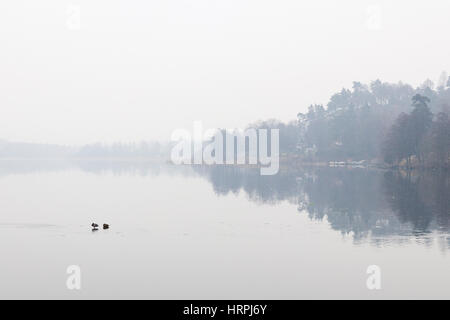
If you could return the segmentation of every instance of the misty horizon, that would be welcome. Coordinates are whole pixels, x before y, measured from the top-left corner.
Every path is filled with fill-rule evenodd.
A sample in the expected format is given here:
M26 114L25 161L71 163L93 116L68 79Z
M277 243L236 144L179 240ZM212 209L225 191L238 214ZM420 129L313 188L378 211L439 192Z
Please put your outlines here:
M38 6L32 1L16 2L6 1L0 13L4 46L1 55L2 72L0 85L7 94L1 94L0 138L8 141L78 145L102 142L151 140L166 141L175 128L190 128L193 121L200 120L208 127L241 128L256 120L274 118L286 122L294 118L298 112L305 112L310 104L325 104L333 93L344 87L350 88L353 81L369 82L379 78L391 83L406 81L417 87L427 78L437 83L442 70L449 70L450 44L445 39L445 31L450 29L447 1L427 1L349 1L344 4L329 0L306 3L290 0L279 1L276 5L269 1L233 1L221 2L200 0L192 3L176 0L165 3L130 3L123 1L99 1L94 3L81 0L68 3L52 0L44 0Z
M145 312L169 319L244 319L287 319L300 310L294 299L450 299L450 57L450 2L446 0L313 0L169 0L165 1L85 0L0 1L0 244L0 299L112 299L154 299Z
M48 145L61 146L75 148L81 148L90 145L98 145L111 146L119 144L125 144L154 143L162 145L170 145L171 141L171 136L170 135L161 139L148 139L138 138L135 140L124 140L102 141L95 141L83 143L72 143L62 142L58 143L54 142L36 141L10 140L0 137L0 143L14 143L35 145ZM416 91L420 91L428 86L434 92L447 88L447 81L450 83L450 79L449 75L446 71L442 71L437 81L435 82L427 78L419 86L414 87L405 81L399 81L395 83L380 82L383 84L395 86L407 86ZM237 129L245 129L262 122L267 121L278 121L287 124L291 122L297 121L295 115L308 110L308 107L316 105L323 105L326 109L330 101L330 96L327 103L311 104L304 108L300 108L291 118L284 121L274 117L270 117L266 119L254 119L247 123L245 126L237 128L228 127L223 125L213 128L219 130L223 128L232 130ZM172 132L179 129L186 130L192 130L194 124L197 120L194 120L191 125L184 128L173 128ZM370 84L381 80L377 79L370 82ZM360 82L353 81L353 85ZM444 78L448 80L443 83ZM341 90L348 90L345 87ZM336 91L337 94L340 91Z

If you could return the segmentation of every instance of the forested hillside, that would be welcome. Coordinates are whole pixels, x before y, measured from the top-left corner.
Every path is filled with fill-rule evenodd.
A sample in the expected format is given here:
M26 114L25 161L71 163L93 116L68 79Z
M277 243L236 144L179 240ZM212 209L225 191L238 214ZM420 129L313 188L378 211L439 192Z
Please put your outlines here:
M256 127L280 128L280 152L295 155L303 161L355 161L364 160L392 165L413 166L448 166L450 151L450 79L441 82L436 88L432 82L427 80L418 89L403 83L383 83L379 79L367 85L354 81L352 89L343 89L331 97L327 105L311 105L306 113L299 113L296 120L286 124L273 120L255 124Z

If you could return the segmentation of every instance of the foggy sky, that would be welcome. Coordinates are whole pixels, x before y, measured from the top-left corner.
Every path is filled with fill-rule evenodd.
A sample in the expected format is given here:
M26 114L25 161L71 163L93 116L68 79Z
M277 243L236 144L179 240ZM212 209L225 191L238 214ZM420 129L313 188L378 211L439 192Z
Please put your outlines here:
M179 128L191 129L193 120L202 120L205 127L244 127L247 123L269 118L290 120L313 103L326 104L331 94L351 85L354 80L365 82L377 79L390 82L405 81L417 86L427 78L436 82L442 70L450 71L450 44L448 40L450 4L447 0L407 1L324 0L320 1L276 0L168 0L164 1L86 0L73 1L51 0L32 1L2 0L0 7L0 139L31 142L78 144L96 142L127 141L147 139L169 140L173 130ZM77 16L78 8L80 13L79 26Z

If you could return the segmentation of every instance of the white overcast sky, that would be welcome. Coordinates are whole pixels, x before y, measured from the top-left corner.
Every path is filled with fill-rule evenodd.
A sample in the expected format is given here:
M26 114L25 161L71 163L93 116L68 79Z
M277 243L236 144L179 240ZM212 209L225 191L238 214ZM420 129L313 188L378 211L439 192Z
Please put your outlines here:
M168 140L172 131L177 128L191 129L193 120L202 120L205 127L244 127L247 123L266 118L292 119L312 103L327 103L330 95L355 80L366 82L379 78L384 81L403 81L417 85L427 78L436 81L443 70L450 71L450 0L409 1L321 0L308 1L290 0L126 0L33 0L27 1L1 0L0 8L0 140L74 144L151 139Z

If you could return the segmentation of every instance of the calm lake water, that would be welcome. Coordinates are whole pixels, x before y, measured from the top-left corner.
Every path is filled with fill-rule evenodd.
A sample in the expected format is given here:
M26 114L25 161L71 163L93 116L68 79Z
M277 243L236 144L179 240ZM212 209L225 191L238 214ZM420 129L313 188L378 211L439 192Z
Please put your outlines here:
M228 167L187 167L153 164L118 162L90 162L4 161L0 163L0 298L64 298L236 299L383 298L450 298L450 179L448 174L392 172L366 169L322 168L282 169L277 176L259 176L259 170ZM81 269L81 290L68 290L66 268L77 264ZM381 268L381 290L368 290L366 269L372 264ZM90 231L92 222L111 224L110 230Z

